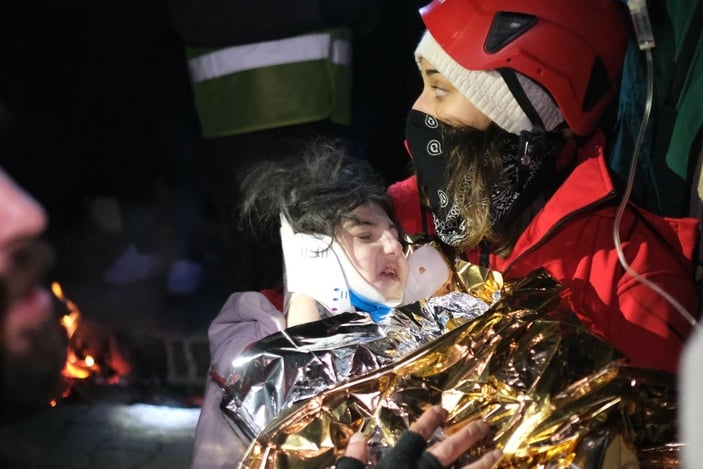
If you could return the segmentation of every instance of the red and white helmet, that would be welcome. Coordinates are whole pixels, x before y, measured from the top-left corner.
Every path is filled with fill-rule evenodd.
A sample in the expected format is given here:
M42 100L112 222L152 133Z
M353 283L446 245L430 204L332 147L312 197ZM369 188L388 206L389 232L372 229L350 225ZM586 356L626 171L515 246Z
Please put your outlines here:
M469 70L482 71L511 69L535 81L548 91L560 109L567 124L576 134L587 135L595 129L598 120L616 91L620 78L628 35L627 19L620 4L614 0L434 0L420 10L425 26L443 50L461 66Z

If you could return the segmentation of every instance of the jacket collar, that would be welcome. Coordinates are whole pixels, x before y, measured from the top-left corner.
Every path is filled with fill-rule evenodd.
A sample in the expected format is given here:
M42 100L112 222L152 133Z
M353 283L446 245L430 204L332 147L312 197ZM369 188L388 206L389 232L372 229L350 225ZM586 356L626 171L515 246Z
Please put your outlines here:
M576 150L576 165L564 182L549 199L517 241L513 253L520 254L546 236L552 228L572 216L592 206L610 198L615 194L615 189L607 167L604 155L604 136L599 130L586 144ZM573 151L573 146L567 146L566 151Z

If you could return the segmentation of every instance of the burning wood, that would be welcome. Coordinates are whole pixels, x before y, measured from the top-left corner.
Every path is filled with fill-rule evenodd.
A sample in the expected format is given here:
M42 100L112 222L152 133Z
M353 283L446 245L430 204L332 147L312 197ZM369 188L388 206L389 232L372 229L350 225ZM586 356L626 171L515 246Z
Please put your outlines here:
M103 399L112 402L137 402L189 406L199 406L202 398L202 383L209 367L209 352L207 336L176 338L167 333L139 330L122 331L112 330L104 324L89 319L81 313L77 305L65 295L60 283L52 283L51 289L56 299L61 322L66 331L68 337L66 360L62 374L65 385L62 393L49 403L52 408L65 401L96 402Z
M65 399L70 395L76 380L85 380L89 378L97 384L113 385L122 382L130 373L131 367L120 351L114 335L105 327L93 321L85 319L81 314L76 304L65 296L59 283L55 282L50 286L55 297L65 306L66 311L61 320L69 338L66 361L62 374L66 382L66 388L61 397ZM57 403L53 402L52 407Z

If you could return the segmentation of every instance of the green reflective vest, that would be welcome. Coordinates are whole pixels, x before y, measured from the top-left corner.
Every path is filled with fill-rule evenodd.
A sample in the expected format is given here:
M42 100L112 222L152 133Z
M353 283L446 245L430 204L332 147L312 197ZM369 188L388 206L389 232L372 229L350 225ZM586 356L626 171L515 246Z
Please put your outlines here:
M329 119L340 124L349 124L351 116L351 32L345 29L336 29L277 40L224 48L188 48L186 52L195 101L204 138L213 138Z

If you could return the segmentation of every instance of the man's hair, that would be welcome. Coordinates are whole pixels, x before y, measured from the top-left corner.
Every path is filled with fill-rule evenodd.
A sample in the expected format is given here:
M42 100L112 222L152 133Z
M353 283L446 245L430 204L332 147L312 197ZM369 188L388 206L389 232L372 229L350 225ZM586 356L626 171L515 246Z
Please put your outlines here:
M360 205L369 202L377 204L392 218L392 208L385 189L384 181L378 172L366 161L351 157L342 143L336 140L316 140L303 149L300 154L278 162L263 162L254 166L242 180L242 201L240 207L240 226L248 226L253 232L259 232L279 222L279 215L283 215L295 232L333 236L338 223Z

